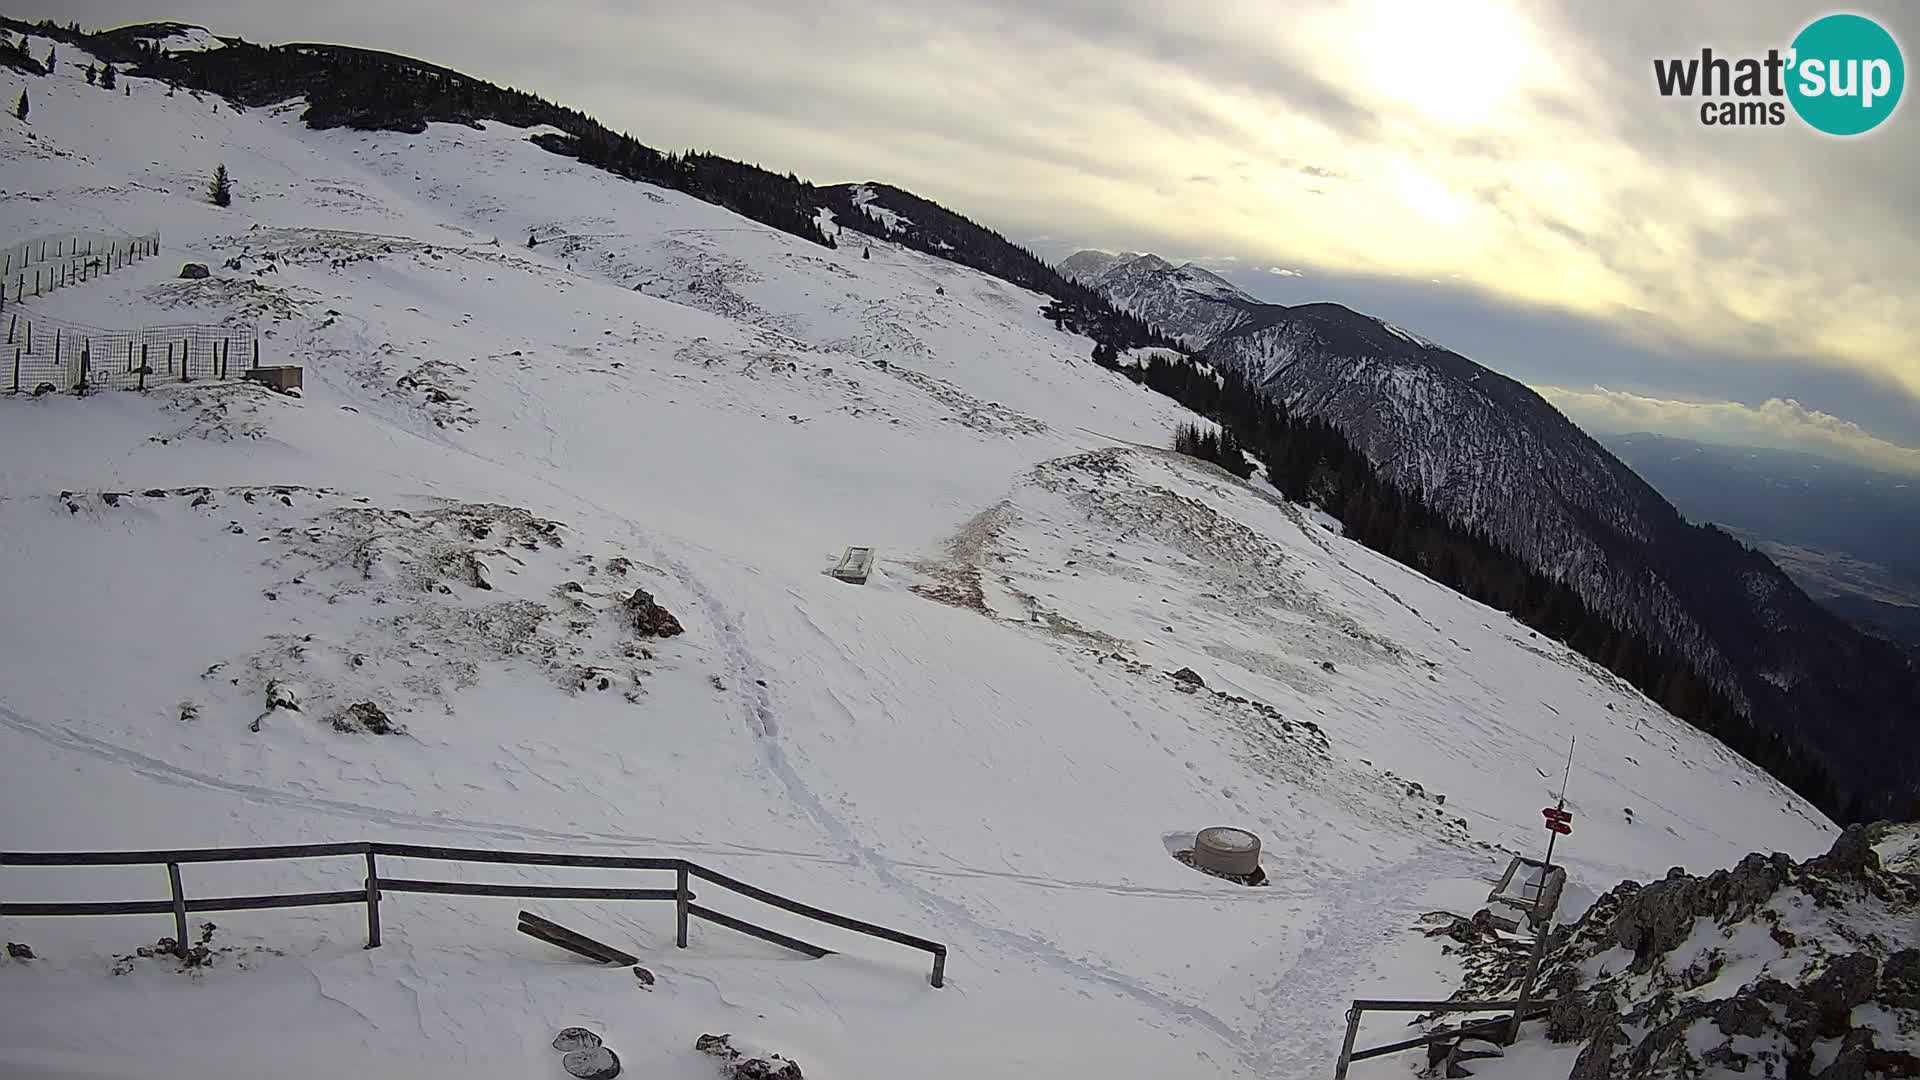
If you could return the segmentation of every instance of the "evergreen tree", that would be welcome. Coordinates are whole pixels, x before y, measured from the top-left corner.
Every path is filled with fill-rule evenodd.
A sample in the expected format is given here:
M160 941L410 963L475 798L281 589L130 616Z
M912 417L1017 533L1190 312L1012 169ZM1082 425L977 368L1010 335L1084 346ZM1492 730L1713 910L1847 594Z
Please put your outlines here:
M99 78L99 85L102 89L111 90L116 87L116 71L114 65L110 62L104 65Z
M49 49L45 62L45 73L50 74L54 73L57 54L54 46L50 45Z
M23 121L27 120L29 112L29 101L27 91L23 88L16 103L14 111L17 118Z
M220 163L216 168L208 187L208 197L210 202L217 206L226 207L231 203L231 188L230 179L224 163Z
M86 79L89 85L96 85L99 75L98 70L93 64L89 64L86 70Z

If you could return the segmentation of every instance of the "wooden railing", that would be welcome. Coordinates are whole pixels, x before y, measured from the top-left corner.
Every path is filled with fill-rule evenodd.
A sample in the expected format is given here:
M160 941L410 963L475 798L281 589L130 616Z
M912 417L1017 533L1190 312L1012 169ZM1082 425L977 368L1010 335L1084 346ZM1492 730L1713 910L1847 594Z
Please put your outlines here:
M695 877L736 894L818 922L903 945L932 954L931 986L942 987L948 948L942 944L792 900L683 859L503 851L387 843L359 842L252 847L107 852L0 852L0 865L49 867L163 865L167 870L171 897L161 900L94 902L0 902L0 916L81 916L173 914L176 927L176 948L187 950L187 913L358 904L365 904L368 949L381 945L380 902L385 892L561 899L673 901L676 908L676 946L687 948L689 919L697 918L818 958L833 951L697 904L689 882ZM366 872L362 889L224 897L189 897L184 890L180 869L183 864L301 859L357 856L364 858ZM676 880L673 888L627 888L474 883L382 877L377 857L515 865L673 871Z
M1519 1000L1479 1002L1355 999L1347 1014L1347 1025L1343 1047L1334 1072L1335 1080L1345 1080L1351 1063L1430 1045L1443 1040L1470 1037L1490 1038L1496 1042L1510 1043L1512 1032L1519 1022L1546 1015L1552 1003ZM1354 1048L1361 1019L1366 1011L1429 1013L1462 1013L1508 1011L1512 1015L1464 1025L1460 1028L1431 1033L1394 1043L1362 1049Z

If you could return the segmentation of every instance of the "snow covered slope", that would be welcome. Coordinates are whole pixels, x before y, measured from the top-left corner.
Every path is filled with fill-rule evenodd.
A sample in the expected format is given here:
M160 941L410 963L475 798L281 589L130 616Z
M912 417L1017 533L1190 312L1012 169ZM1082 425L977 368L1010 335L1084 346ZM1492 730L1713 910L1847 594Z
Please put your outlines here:
M1087 344L1040 318L1041 296L879 240L827 250L681 195L620 180L531 146L526 130L435 126L421 136L304 130L297 105L248 112L123 75L132 95L104 94L66 70L34 84L32 122L0 121L1 233L162 231L164 255L19 307L20 315L107 327L186 321L260 328L263 360L305 366L303 397L222 383L0 402L0 795L7 849L130 848L369 839L690 858L799 899L949 943L948 988L928 988L918 954L717 899L714 904L842 951L817 962L706 924L680 952L662 905L540 901L536 910L637 952L659 983L579 964L511 931L515 901L393 894L383 906L386 945L364 951L354 908L234 913L217 920L209 967L139 956L169 919L4 920L37 958L0 962L0 1073L26 1077L558 1076L553 1031L573 1023L601 1030L637 1076L713 1077L695 1036L724 1031L796 1058L812 1077L1272 1077L1324 1070L1349 996L1449 990L1410 983L1406 928L1420 912L1480 894L1509 849L1534 849L1540 805L1576 732L1574 896L1675 865L1721 866L1756 848L1817 853L1834 830L1795 796L1562 647L1349 542L1269 490L1158 450L1182 414L1084 358ZM79 871L0 870L9 901L164 896L154 867ZM1197 874L1170 856L1201 827L1228 822L1262 834L1270 886L1248 888ZM358 867L320 862L186 868L188 892L357 888ZM849 543L878 548L875 578L853 587L823 574ZM685 630L667 638L635 633L633 593L649 593ZM474 880L612 883L606 876L433 867ZM216 161L234 175L235 205L217 210L201 194ZM174 280L189 259L215 268L205 281Z

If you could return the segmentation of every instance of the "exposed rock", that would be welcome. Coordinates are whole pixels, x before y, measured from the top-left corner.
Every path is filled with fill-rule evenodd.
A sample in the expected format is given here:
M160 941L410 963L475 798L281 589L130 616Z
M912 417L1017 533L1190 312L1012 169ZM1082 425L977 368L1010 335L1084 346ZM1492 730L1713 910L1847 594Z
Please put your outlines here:
M36 385L30 394L34 397L40 397L57 392L57 388L52 382L43 382Z
M730 1061L736 1060L741 1056L739 1051L731 1045L731 1034L703 1034L696 1039L695 1050Z
M1838 1037L1851 1028L1849 1020L1852 1009L1874 997L1880 961L1865 953L1854 953L1834 959L1822 973L1804 988L1806 999L1818 1010L1820 1034L1826 1037Z
M1882 967L1880 986L1876 999L1887 1008L1902 1008L1920 1011L1920 949L1908 948L1890 955Z
M777 1054L769 1058L751 1058L732 1065L731 1074L734 1080L805 1080L798 1064Z
M638 635L649 637L668 637L683 633L683 627L671 613L657 603L652 595L643 589L637 589L620 604L630 624Z
M210 278L210 270L206 264L198 263L184 263L177 278L195 280Z
M35 953L26 943L6 942L6 954L13 959L26 961L35 959Z
M399 729L377 704L369 701L350 704L333 722L334 729L343 732L361 731L375 735L395 734Z
M279 680L269 680L265 693L266 707L270 710L278 708L300 711L299 697L297 688Z
M571 1076L584 1080L611 1080L620 1075L622 1067L619 1058L612 1050L604 1046L597 1046L592 1048L576 1050L565 1054L562 1061L563 1069Z
M568 1027L561 1030L552 1041L553 1048L564 1053L597 1048L603 1045L603 1040L596 1032L580 1027Z
M1563 992L1556 997L1548 1017L1548 1037L1556 1042L1569 1042L1587 1040L1608 1029L1618 1027L1619 1006L1611 987L1600 986L1588 991Z
M1193 687L1202 688L1206 686L1201 676L1189 667L1184 667L1170 674L1174 681Z
M632 969L639 985L646 989L650 990L656 985L656 978L650 970L642 966L636 966Z

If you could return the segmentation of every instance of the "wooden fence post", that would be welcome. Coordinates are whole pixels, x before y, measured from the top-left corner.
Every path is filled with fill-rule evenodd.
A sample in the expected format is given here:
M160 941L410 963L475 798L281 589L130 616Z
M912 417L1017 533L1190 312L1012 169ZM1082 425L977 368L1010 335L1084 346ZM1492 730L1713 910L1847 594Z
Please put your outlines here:
M16 346L13 360L12 383L12 393L19 394L20 380L20 372L21 350L19 346Z
M930 983L933 988L943 988L944 980L944 972L947 955L944 949L934 954Z
M141 391L145 390L146 377L149 372L148 359L148 345L144 343L140 347L140 363L137 370L138 374L137 389Z
M10 319L8 331L7 342L10 344L14 342L18 323L18 315L16 312Z
M1336 1063L1334 1075L1335 1080L1345 1080L1351 1063L1350 1060L1354 1047L1362 1011L1356 1006L1349 1009L1347 1013L1347 1026L1342 1050Z
M256 370L259 368L259 342L256 335L252 340L252 350L251 369Z
M379 885L375 855L370 847L365 856L367 874L366 879L366 897L368 936L366 948L370 949L381 946L381 935L378 906L380 898Z
M690 898L688 866L683 861L676 869L676 946L685 949L688 945L689 906Z
M169 862L167 866L169 877L173 910L176 926L176 955L184 959L188 954L188 928L184 895L178 863Z

